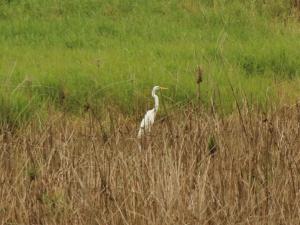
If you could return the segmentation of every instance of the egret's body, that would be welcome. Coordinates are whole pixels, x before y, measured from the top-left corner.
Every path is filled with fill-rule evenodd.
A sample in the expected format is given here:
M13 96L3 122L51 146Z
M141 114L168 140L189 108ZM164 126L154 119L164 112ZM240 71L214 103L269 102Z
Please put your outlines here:
M152 97L154 98L154 102L155 104L153 109L147 111L140 125L140 128L138 134L138 138L141 138L145 133L149 133L151 130L151 128L155 120L156 114L158 110L159 106L159 99L157 95L156 96L156 91L163 89L167 89L166 88L155 86L152 90Z
M153 110L148 110L145 115L140 125L140 128L138 134L138 138L141 138L145 133L149 133L151 130L151 128L155 120L156 113L155 109L151 109Z

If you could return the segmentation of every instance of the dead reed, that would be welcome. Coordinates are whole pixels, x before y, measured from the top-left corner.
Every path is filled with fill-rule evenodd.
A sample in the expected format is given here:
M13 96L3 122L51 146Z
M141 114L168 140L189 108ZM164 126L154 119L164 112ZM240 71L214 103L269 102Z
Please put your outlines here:
M200 86L203 80L203 71L200 66L201 65L198 65L196 71L196 85L197 89L196 90L197 99L200 99Z
M154 126L150 143L143 152L139 152L136 137L139 120L124 117L120 114L98 120L93 115L87 113L85 118L73 118L64 114L53 115L46 124L41 126L34 123L17 131L12 132L2 129L0 139L0 224L142 224L300 224L300 109L296 106L283 108L268 113L246 108L223 119L192 107L178 111L176 115L169 115L168 122L172 123L173 135L170 134L166 120L158 119ZM212 146L216 147L212 158L211 152Z

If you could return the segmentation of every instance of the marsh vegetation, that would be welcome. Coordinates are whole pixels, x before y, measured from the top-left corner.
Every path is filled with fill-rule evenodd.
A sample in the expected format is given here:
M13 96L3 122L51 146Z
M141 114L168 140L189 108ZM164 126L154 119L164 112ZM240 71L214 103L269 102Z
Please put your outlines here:
M54 1L38 0L0 0L0 224L142 224L300 224L300 102L300 64L299 1L271 0L262 1L214 0L127 1L73 0ZM170 89L159 96L162 103L149 137L141 152L138 146L137 134L140 122L146 110L153 107L150 92L154 85L166 86Z

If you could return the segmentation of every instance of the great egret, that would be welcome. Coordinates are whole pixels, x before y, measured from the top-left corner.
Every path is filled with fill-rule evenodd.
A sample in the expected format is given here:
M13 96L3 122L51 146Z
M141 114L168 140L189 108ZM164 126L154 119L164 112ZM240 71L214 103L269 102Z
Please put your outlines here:
M153 109L147 111L140 125L140 128L138 134L138 138L141 138L144 134L145 136L145 132L149 133L154 122L156 114L158 110L159 106L159 99L157 95L156 96L156 91L166 89L168 88L158 86L154 86L152 90L152 97L154 98L154 102L155 104Z

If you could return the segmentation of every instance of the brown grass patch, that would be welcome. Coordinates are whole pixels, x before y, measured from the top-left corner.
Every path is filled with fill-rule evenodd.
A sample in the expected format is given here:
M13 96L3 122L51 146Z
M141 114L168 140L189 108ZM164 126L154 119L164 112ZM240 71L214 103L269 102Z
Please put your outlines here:
M98 122L92 115L86 115L85 120L57 114L49 118L49 122L41 127L34 123L14 133L9 132L2 129L0 139L0 224L148 224L300 224L300 107L294 106L284 108L265 114L258 110L242 109L241 115L233 114L224 118L191 108L179 111L169 118L173 131L171 136L165 119L158 119L147 147L143 152L139 152L136 137L139 122L119 115L113 119ZM215 145L214 154L210 154L210 147Z

